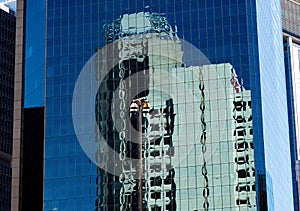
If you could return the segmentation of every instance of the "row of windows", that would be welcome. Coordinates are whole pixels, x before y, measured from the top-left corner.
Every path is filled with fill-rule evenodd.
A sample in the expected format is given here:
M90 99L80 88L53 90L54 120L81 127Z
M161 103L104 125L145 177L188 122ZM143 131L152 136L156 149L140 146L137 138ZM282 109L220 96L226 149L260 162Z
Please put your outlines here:
M1 84L1 80L0 83L0 106L3 108L8 108L4 110L6 111L4 112L11 111L12 111L13 107L13 100L14 96L13 87L9 87L5 85Z
M1 98L4 97L11 99L13 99L13 94L12 94L14 87L13 82L14 82L11 76L9 79L8 77L2 78L0 74L0 96Z
M15 37L11 35L14 35L15 33L15 28L9 25L6 24L8 23L1 23L0 21L0 29L3 31L0 31L0 38L3 39L10 41L14 41L15 39Z
M11 183L11 177L10 177L6 175L0 174L0 184L10 185Z
M0 16L0 27L3 26L1 27L6 27L7 29L11 31L15 31L15 20L16 20L15 16L11 15L7 16L8 15L4 15L1 11Z
M1 88L0 88L1 90L8 89L5 91L9 91L11 88L13 91L14 83L14 73L12 69L12 71L5 69L7 70L2 70L1 67L1 63L0 66L0 82ZM1 92L0 95L1 96L7 96L6 94ZM12 96L10 93L8 96Z
M80 198L73 198L58 200L45 200L45 210L55 210L55 209L72 211L85 210L96 210L95 207L96 207L95 203L97 199L97 197L82 197ZM113 206L110 210L114 210Z
M6 112L7 112L7 113L9 116L12 115L13 111L12 112L13 104L14 103L8 103L10 104L1 103L0 101L0 109L2 110L1 113ZM8 118L10 119L6 119L6 122L12 121L12 118Z
M0 29L1 29L0 33L0 37L1 43L4 43L5 48L7 45L10 49L14 50L14 46L11 44L14 43L15 39L15 31L10 29L10 28L2 26L1 25L0 23ZM4 41L8 42L6 43L2 42Z
M0 142L0 151L4 152L8 154L12 154L12 144L10 144L12 143L8 144L4 142ZM12 138L12 136L9 137Z
M14 40L15 32L14 31L10 31L4 30L2 32L2 28L0 32L0 37L3 39L10 40Z
M9 128L1 127L0 132L1 130L0 137L0 142L8 145L12 144L12 127L8 129Z
M5 107L9 106L9 107L13 105L13 93L14 95L13 91L13 87L10 87L3 85L0 83L0 91L1 93L0 98L1 102L0 100L0 105L1 107ZM11 110L12 110L12 108L8 109Z
M10 139L11 141L12 135L12 123L6 122L1 124L3 124L3 128L1 125L0 132L1 132L0 135L0 139L2 143L9 143ZM4 124L8 123L7 124L7 125Z
M12 109L8 110L3 109L3 111L0 111L1 116L0 120L2 121L4 120L6 122L10 121L12 122L13 117L13 113Z
M1 200L0 198L0 206L1 208L2 206L3 210L10 210L11 206L11 200L6 200L8 199L4 200Z
M13 100L14 96L13 89L11 87L3 86L0 82L0 93L1 91L0 100L1 100L0 103L0 107L3 108L8 108L4 110L8 111L12 111L13 107Z
M14 61L0 60L0 73L1 79L4 79L6 76L8 81L9 80L13 79L14 73Z
M0 61L7 62L11 63L9 64L14 64L14 43L8 44L7 42L7 46L2 45L2 47L0 47L1 53ZM9 44L12 47L8 47ZM3 42L5 42L4 40ZM1 46L1 42L0 44Z
M9 76L10 75L14 74L14 61L9 62L4 60L5 61L1 60L3 61L0 60L0 69L1 73L4 73Z
M9 175L7 176L11 175L12 171L12 168L11 170L10 166L0 163L0 174Z
M200 20L194 19L191 21L178 22L170 25L174 26L176 25L180 30L178 33L180 36L184 34L184 35L189 36L195 39L207 39L211 37L228 37L232 36L250 34L254 34L253 28L250 23L247 28L246 24L247 20L247 16L241 16L237 17L229 17L216 19L206 20ZM101 41L103 38L103 31L102 27L104 23L99 25L98 21L96 20L86 23L77 23L76 19L72 20L68 19L56 19L56 21L48 21L48 39L61 37L66 39L67 35L71 37L75 35L77 36L86 34L87 37L90 38L92 34L98 35ZM58 29L57 24L62 26ZM86 42L90 39L85 39ZM80 41L83 42L83 40Z
M0 74L1 78L0 79L8 79L5 81L9 81L9 82L14 80L14 65L13 61L6 61L0 60ZM11 84L13 84L12 82Z
M241 1L226 3L222 2L223 4L216 4L216 6L210 5L209 3L214 1L198 2L200 1L186 1L185 4L179 4L175 2L161 2L145 1L139 4L138 8L132 5L127 5L129 4L125 1L122 5L122 1L117 3L113 1L101 2L91 2L85 1L83 5L77 2L77 5L71 4L69 6L67 2L62 2L62 4L55 4L51 2L48 3L49 12L48 13L48 19L52 19L58 16L71 16L76 14L78 16L85 14L99 14L100 12L105 14L109 17L112 12L117 11L123 13L130 13L137 12L137 8L143 11L154 11L161 12L164 10L168 15L174 13L181 13L184 11L186 15L194 11L196 12L199 11L199 17L204 18L211 16L226 16L240 14L245 14L246 12L245 0Z
M85 210L85 209L92 210L92 206L96 206L101 210L113 210L120 206L120 198L112 195L108 196L101 196L101 199L94 196L93 198L80 196L76 197L61 198L63 199L59 200L55 198L46 200L45 203L45 207L51 210L55 208L58 209L74 210L76 206L76 210L80 209ZM201 198L202 194L200 191L194 190L185 190L176 194L176 202L173 207L181 210L190 209L195 206L200 207L199 209L200 211L202 207L203 199ZM210 207L214 207L214 210L219 211L226 209L232 210L237 208L231 204L234 204L234 196L217 196L213 197L209 197ZM238 204L242 205L240 208L247 210L256 210L254 205L253 207L254 209L247 208L247 202L243 207L243 205L242 201ZM157 211L158 210L164 210L160 205L154 205L151 210ZM250 198L255 201L254 195L244 195L246 199L250 200ZM133 201L131 204L133 207L138 206L137 201ZM169 209L173 210L172 208Z

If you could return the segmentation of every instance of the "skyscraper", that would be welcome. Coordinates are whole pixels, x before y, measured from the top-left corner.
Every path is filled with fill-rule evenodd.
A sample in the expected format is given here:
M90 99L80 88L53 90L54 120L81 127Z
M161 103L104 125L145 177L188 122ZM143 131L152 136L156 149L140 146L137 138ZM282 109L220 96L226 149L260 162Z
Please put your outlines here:
M299 158L299 119L298 115L299 111L298 95L299 89L299 64L300 34L299 25L300 5L300 1L293 1L281 0L282 14L283 35L284 41L284 49L285 63L286 73L287 89L288 105L289 119L290 137L292 169L293 182L294 202L295 210L299 210L299 185L298 187L299 175Z
M11 167L12 147L13 123L13 104L14 90L13 86L14 74L14 62L15 30L15 26L16 20L14 12L0 2L0 72L0 170L0 205L1 209L6 210L10 210L11 186L11 181L12 171Z
M26 9L26 19L25 16L25 9L26 5L24 1L18 1L16 14L17 18L16 33L16 49L15 72L15 82L14 111L12 171L12 195L11 210L43 210L43 178L44 172L43 168L44 144L44 110L43 102L44 90L44 79L43 81L45 58L45 19L45 2L41 1L32 5ZM25 31L25 25L28 26Z
M299 46L293 41L292 37L284 35L285 57L286 66L287 88L288 103L289 113L290 134L291 140L291 151L292 167L291 165L293 176L294 199L295 203L295 209L299 209L298 207L299 201L298 194L299 190L298 185L298 181L299 171L297 174L297 165L299 157L298 153L299 143L298 144L299 124L298 115L297 115L299 108L297 96L298 90L299 89L298 84L299 65L299 60L298 56Z
M43 210L143 210L200 210L205 209L292 210L292 186L284 68L282 48L279 1L190 1L183 2L173 1L87 1L79 0L74 3L69 1L41 1L37 2L19 1L17 9L26 9L25 17L26 27L24 33L26 37L23 49L24 83L24 112L31 110L24 118L24 134L22 141L29 143L33 140L44 140ZM33 109L41 109L37 116ZM25 188L20 192L28 192Z

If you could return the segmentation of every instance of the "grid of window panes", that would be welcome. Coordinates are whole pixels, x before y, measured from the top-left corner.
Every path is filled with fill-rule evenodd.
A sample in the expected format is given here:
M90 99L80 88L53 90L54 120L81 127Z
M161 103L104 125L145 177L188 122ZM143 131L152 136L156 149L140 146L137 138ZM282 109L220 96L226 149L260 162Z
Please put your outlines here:
M0 187L0 199L1 197L0 204L1 208L9 210L10 209L11 187L11 174L12 174L10 165L7 163L0 162L0 180L1 178Z
M288 118L287 106L286 87L283 52L282 32L280 6L280 1L266 2L262 0L257 0L257 18L258 36L260 77L261 99L262 106L263 138L264 143L266 174L266 182L268 202L268 208L272 210L280 210L284 209L293 210L293 203L290 203L293 199L290 153ZM279 150L276 146L281 146ZM269 96L271 92L273 96ZM280 171L277 169L283 169Z
M12 144L13 122L13 109L14 87L14 75L15 41L15 29L16 19L12 10L6 11L0 9L0 149L1 153L0 172L0 205L1 209L6 210L10 210L11 186L11 169L10 162L12 151Z
M15 18L14 14L7 13L6 11L0 10L0 100L0 111L1 113L0 118L1 124L0 131L1 129L0 142L0 151L10 154L12 153L12 147L11 143L12 137L12 122L13 110L12 112L13 104L13 90L14 68L14 60L15 28Z
M97 166L85 155L75 135L72 120L72 98L75 81L83 66L95 51L100 44L100 40L104 43L103 37L100 33L102 30L102 20L103 16L98 15L103 12L103 5L100 6L97 1L68 1L47 1L47 37L46 44L47 48L46 69L46 98L45 102L46 110L45 151L44 210L96 210L96 206L98 199L98 191L101 181L97 178L98 172Z
M300 36L300 30L298 26L297 28L297 23L299 23L300 19L300 2L298 1L281 0L282 22L283 31L293 35L299 38Z
M297 141L298 137L297 126L299 121L297 119L297 109L298 111L297 105L300 103L297 103L297 94L298 90L297 85L297 79L299 78L297 74L298 64L299 64L298 53L300 46L292 42L292 37L287 37L284 41L284 53L285 63L286 77L287 89L288 109L289 127L291 154L291 164L293 185L294 207L295 211L299 209L298 204L298 185L296 167L296 162L298 159L298 143Z
M44 105L44 86L45 82L44 78L45 58L45 49L46 13L46 5L45 1L40 1L36 2L33 0L27 0L26 3L26 27L25 34L26 32L25 40L26 38L25 53L25 68L24 75L25 79L24 86L24 107L27 108L36 107L40 107Z
M229 63L233 65L242 84L246 89L251 91L253 127L255 152L255 176L265 179L264 150L263 145L260 90L256 23L256 5L254 0L190 0L183 2L178 1L156 0L131 1L125 0L120 1L112 0L99 1L91 0L78 0L74 2L66 0L55 1L49 0L47 4L46 63L46 90L45 173L45 185L44 194L45 210L81 210L104 209L111 210L114 206L116 210L120 206L115 188L118 189L119 179L101 171L84 153L75 135L72 120L72 98L74 86L77 78L84 65L95 52L106 44L103 28L104 24L110 23L125 14L131 14L141 12L156 13L166 18L171 26L177 26L177 33L179 37L191 43L202 51L212 63ZM219 171L220 177L228 178L228 183L217 183L218 178L211 178L210 204L217 209L230 208L234 209L244 203L232 197L231 201L221 202L222 194L228 193L228 189L236 190L236 185L230 182L230 174L238 174L234 169L230 169L230 165L235 162L234 156L229 156L229 152L235 146L226 142L220 147L228 153L225 160L220 159L221 155L215 154L216 158L210 160L211 164L207 169L209 174ZM203 190L185 188L190 174L199 177L201 167L194 165L178 170L176 188L177 210L184 209L186 204L194 204L188 206L201 208L203 197L201 192L199 197L195 192ZM256 187L250 186L251 190L265 190L257 179ZM245 171L243 175L253 174L251 167L249 171ZM257 202L263 204L266 199L262 197ZM120 78L112 78L115 86ZM106 97L107 103L111 100L108 92ZM262 196L266 193L262 193L258 196Z

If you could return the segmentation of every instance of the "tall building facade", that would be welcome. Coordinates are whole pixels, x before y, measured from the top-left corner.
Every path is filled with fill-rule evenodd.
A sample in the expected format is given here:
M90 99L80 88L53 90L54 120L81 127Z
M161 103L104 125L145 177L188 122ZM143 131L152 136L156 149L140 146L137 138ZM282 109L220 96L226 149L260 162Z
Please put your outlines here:
M29 206L36 195L29 196L30 188L30 175L36 174L43 184L43 198L37 198L44 210L221 210L293 210L293 200L285 78L282 45L279 1L247 0L216 1L192 0L183 2L173 1L93 1L89 0L65 1L20 1L16 4L20 15L19 22L27 26L21 31L25 35L24 42L17 45L22 53L19 69L15 72L24 76L24 100L18 98L20 107L14 109L21 120L18 126L23 153L27 152L27 159L23 159L23 163L15 159L24 168L35 162L44 171L40 174L32 171L18 180L23 188L19 193L21 198L15 207ZM45 150L33 152L30 148L32 142L41 143L35 147ZM43 164L38 163L43 156Z
M15 56L14 52L15 40L15 28L16 20L14 12L3 4L0 3L0 72L0 139L0 199L0 206L2 210L9 210L10 208L12 169L11 170L12 148L13 124L13 105L14 89L13 85L14 75L14 60Z
M300 1L296 0L296 1L281 0L282 14L282 20L283 34L284 46L285 66L286 70L287 92L288 102L289 122L290 134L291 156L293 182L294 202L295 210L299 210L299 160L299 120L298 113L299 107L298 99L299 85L299 55L300 33L299 29L300 13Z
M46 31L45 14L46 5L44 1L33 3L29 1L18 1L16 12L17 23L16 30L16 48L15 75L14 118L13 146L12 167L13 171L12 182L12 189L11 210L43 210L43 197L44 159L44 109L44 84L45 46L45 35ZM26 8L27 4L33 5Z
M295 209L298 210L299 208L299 191L298 182L299 172L297 172L298 166L297 168L299 156L298 154L299 150L298 151L299 145L299 119L298 115L299 105L298 101L299 84L298 79L299 81L299 45L292 41L292 37L286 36L284 41L285 49L286 74L287 82L287 90L288 102L289 116L291 147L292 170L293 178L294 199L295 205Z

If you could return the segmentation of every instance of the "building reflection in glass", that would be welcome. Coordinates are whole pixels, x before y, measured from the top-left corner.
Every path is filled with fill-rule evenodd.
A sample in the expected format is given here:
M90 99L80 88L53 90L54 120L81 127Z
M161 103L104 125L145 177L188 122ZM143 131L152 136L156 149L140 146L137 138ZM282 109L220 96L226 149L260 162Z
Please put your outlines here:
M123 171L120 175L115 175L99 169L97 184L99 197L96 204L99 209L132 210L197 210L220 209L226 207L236 208L244 207L250 210L256 210L255 174L254 159L251 94L240 85L234 69L230 64L188 66L183 60L183 44L177 35L177 28L170 26L165 18L156 13L141 13L125 14L110 24L104 25L105 37L107 44L118 42L119 62L105 77L100 84L96 99L96 116L98 128L110 147L119 153ZM99 146L96 158L107 166L113 166L114 162ZM142 159L140 165L132 166L125 158ZM180 162L174 162L174 157L181 157ZM139 103L141 99L146 100L148 105ZM116 97L115 103L111 100Z

